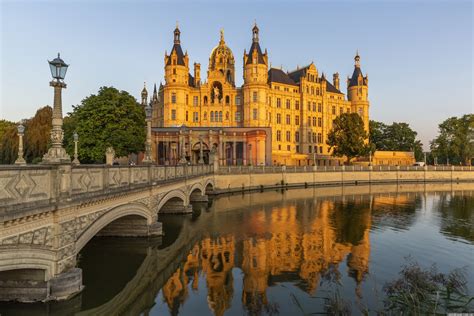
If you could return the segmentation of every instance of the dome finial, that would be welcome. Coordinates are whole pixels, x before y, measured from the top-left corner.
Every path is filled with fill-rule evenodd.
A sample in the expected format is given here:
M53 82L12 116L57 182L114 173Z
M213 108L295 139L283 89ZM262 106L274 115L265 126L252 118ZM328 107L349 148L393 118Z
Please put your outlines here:
M225 43L224 36L224 30L222 27L220 30L220 44L221 44Z

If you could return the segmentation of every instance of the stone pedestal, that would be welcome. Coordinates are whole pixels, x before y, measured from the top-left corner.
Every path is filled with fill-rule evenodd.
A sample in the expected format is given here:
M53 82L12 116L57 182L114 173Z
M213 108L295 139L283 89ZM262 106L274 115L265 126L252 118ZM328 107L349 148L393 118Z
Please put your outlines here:
M64 300L69 298L81 292L84 287L82 284L82 270L79 268L73 268L56 276L49 281L50 294L46 300Z

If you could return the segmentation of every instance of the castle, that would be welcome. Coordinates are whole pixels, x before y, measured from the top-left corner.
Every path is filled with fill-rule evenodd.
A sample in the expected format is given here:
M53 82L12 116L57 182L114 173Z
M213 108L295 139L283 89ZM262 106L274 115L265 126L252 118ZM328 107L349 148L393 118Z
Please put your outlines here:
M360 56L356 54L353 75L347 78L347 99L340 89L340 80L338 72L333 74L332 82L326 79L324 73L320 74L313 63L290 72L270 67L267 50L262 51L259 41L259 29L256 23L252 29L252 41L249 51L243 53L243 74L244 84L240 87L235 86L235 59L231 49L226 44L222 30L219 43L211 52L206 79L201 79L201 67L199 63L194 63L191 75L188 54L182 51L179 27L174 30L174 43L170 53L164 53L165 81L157 91L156 84L150 101L145 86L141 93L142 105L152 105L152 157L156 163L170 165L184 163L211 163L216 159L222 165L270 165L274 164L297 165L338 165L341 161L331 155L331 150L326 141L335 118L344 112L359 113L368 132L369 120L368 77L363 75L360 65Z

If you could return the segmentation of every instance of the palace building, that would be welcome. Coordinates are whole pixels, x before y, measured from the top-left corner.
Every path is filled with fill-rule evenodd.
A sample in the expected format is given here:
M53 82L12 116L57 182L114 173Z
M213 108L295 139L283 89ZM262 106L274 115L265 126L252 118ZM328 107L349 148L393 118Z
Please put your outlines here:
M157 163L170 165L182 163L211 163L216 160L222 165L270 165L274 164L297 165L338 165L341 160L331 156L331 151L326 141L334 119L341 113L354 112L362 116L367 131L369 122L368 77L363 75L360 65L360 57L356 53L353 74L347 78L347 97L341 90L339 74L334 72L331 83L313 63L290 72L270 67L268 52L261 49L257 24L252 29L252 40L248 53L245 49L242 60L244 84L238 88L235 83L235 60L233 52L227 45L222 30L217 46L211 50L206 78L201 77L201 67L199 63L189 64L189 55L181 47L180 31L178 27L174 30L174 41L171 51L164 56L165 74L164 83L154 90L150 100L146 88L142 90L142 105L152 105L152 148L153 158Z

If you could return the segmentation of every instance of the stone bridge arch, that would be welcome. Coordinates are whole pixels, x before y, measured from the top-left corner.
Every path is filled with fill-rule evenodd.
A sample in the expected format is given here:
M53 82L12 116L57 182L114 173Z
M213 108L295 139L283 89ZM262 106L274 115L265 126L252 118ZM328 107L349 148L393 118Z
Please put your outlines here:
M86 229L78 236L75 245L75 250L76 254L95 236L102 233L101 231L105 230L102 235L117 236L141 236L158 235L157 231L159 224L156 217L150 209L144 204L137 202L133 202L118 206L108 211L99 217Z
M160 200L157 206L156 211L158 213L188 213L192 212L192 208L189 204L189 195L183 191L178 189L175 189L165 194Z
M212 179L208 179L205 181L204 188L204 193L207 194L213 193L213 192L215 188L215 184L213 180Z
M205 192L205 188L202 183L198 182L191 186L188 191L189 193L189 201L192 202L207 202L208 200L207 196Z

